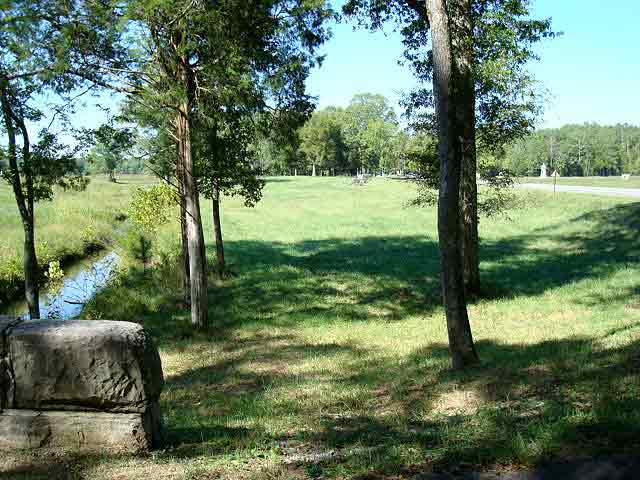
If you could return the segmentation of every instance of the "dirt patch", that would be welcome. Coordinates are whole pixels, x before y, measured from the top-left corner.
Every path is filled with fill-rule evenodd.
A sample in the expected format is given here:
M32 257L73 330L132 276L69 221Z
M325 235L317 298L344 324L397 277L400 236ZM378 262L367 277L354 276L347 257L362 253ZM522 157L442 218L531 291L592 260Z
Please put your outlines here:
M484 392L481 392L476 389L458 389L439 394L432 403L432 414L440 416L453 416L462 415L469 416L475 414L480 407L484 404L486 396Z
M152 479L173 480L177 480L185 478L185 472L182 466L163 463L154 465L136 465L126 464L119 466L104 465L94 469L88 474L83 475L83 478L105 480L148 480ZM211 478L219 478L217 477L208 477Z

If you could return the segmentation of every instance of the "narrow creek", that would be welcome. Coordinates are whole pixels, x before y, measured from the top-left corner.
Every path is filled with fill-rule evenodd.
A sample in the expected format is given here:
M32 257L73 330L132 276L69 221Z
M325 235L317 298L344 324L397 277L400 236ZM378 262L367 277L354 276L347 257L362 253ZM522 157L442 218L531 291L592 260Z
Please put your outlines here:
M66 320L75 318L80 315L84 305L97 293L106 286L117 265L119 258L116 252L111 251L93 256L73 264L65 269L65 275L59 288L47 290L43 288L40 294L40 310L41 318L61 319ZM28 319L28 309L25 301L12 303L0 314L17 316Z

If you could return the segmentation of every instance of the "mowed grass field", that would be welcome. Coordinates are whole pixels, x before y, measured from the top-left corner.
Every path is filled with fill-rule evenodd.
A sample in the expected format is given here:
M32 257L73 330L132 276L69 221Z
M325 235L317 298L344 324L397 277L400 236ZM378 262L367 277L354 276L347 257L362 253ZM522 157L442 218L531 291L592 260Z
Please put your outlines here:
M117 183L109 182L106 177L94 176L86 190L81 192L56 190L54 200L49 202L45 201L36 204L36 249L39 262L45 269L50 261L59 261L63 264L83 257L92 251L103 248L114 240L114 233L119 227L119 217L127 207L131 193L136 186L141 186L154 181L151 177L135 176L120 176ZM12 189L6 181L0 181L0 312L4 303L21 295L21 283L24 279L22 260L24 233Z
M92 456L61 452L21 452L2 455L0 470L6 478L175 479L417 479L424 472L525 468L552 459L617 452L638 452L640 442L640 203L596 196L518 192L526 207L510 212L511 217L481 220L483 298L470 302L469 314L482 365L463 374L450 371L445 320L440 304L435 210L405 207L416 191L409 182L376 178L364 187L353 186L348 178L269 178L262 202L254 209L245 209L239 199L224 199L222 217L231 276L221 281L211 275L209 293L211 329L206 333L193 333L181 298L174 251L179 245L177 225L164 228L156 239L158 257L150 270L126 264L116 282L86 307L85 317L140 321L152 332L160 348L166 382L161 401L166 427L166 447L147 456ZM214 260L209 204L202 200L209 260Z
M594 187L617 188L631 188L636 189L640 188L640 176L636 175L626 180L622 179L621 176L601 177L561 177L557 179L557 185L569 185ZM553 178L525 177L518 178L518 183L529 183L554 184Z

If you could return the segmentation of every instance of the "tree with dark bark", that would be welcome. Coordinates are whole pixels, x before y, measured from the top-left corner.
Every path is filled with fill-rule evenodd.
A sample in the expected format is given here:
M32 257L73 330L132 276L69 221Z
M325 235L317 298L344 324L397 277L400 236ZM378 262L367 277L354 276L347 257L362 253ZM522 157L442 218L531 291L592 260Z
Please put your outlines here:
M50 130L56 120L64 128L68 126L64 120L73 110L74 103L79 97L107 84L112 73L126 65L126 54L120 43L121 32L117 21L122 12L116 4L109 1L60 2L53 0L32 1L16 0L3 5L0 11L0 99L2 110L2 128L7 138L6 155L9 167L4 173L5 179L11 184L24 228L24 266L25 294L31 318L39 318L39 269L35 246L35 202L53 197L53 186L81 186L85 184L78 171L73 152L56 140L57 136ZM46 120L49 126L42 130L35 141L31 130L33 123ZM42 98L53 98L53 103L44 106Z
M226 124L229 113L239 110L249 117L258 112L288 110L311 111L311 98L305 92L305 81L311 67L320 60L314 52L327 36L322 23L331 15L323 0L309 2L297 0L263 0L213 2L205 0L194 0L185 5L166 0L130 0L130 16L137 24L143 46L142 65L132 79L141 86L135 94L139 102L165 109L172 125L171 133L177 145L179 174L184 205L188 249L192 323L199 328L207 328L207 284L204 239L199 202L199 192L203 185L205 163L199 155L207 149L196 143L206 138L200 127L210 128L206 135L217 135L215 126ZM213 185L209 177L206 184Z
M197 118L198 141L197 152L201 191L212 200L213 218L218 273L223 276L225 267L224 247L220 212L222 195L242 195L246 206L253 206L260 200L264 181L258 178L262 172L256 168L255 145L261 137L267 136L280 144L291 144L297 128L308 118L314 108L312 98L306 93L306 80L311 68L323 59L315 52L328 36L323 23L333 14L324 1L306 2L287 0L276 0L268 2L256 2L250 10L251 16L246 16L246 2L230 2L225 8L242 9L233 13L233 25L221 24L215 18L206 31L216 41L200 42L197 55L208 60L202 64L199 74L200 91Z
M536 81L527 70L528 62L537 58L531 46L543 38L554 36L549 20L531 19L529 0L473 0L470 7L474 29L471 46L465 54L472 61L475 90L473 113L470 105L463 107L468 111L460 113L466 120L466 144L478 146L467 149L462 169L462 196L463 260L468 294L477 295L480 291L478 218L477 149L491 153L499 151L510 142L527 134L532 130L540 113L544 96ZM415 129L435 132L434 105L434 92L430 86L434 71L432 51L429 51L430 24L425 3L420 0L395 0L384 2L377 0L349 0L344 8L345 13L356 18L371 28L380 28L386 21L394 21L400 28L404 36L406 62L411 65L421 85L404 98L408 116ZM433 184L433 178L424 178L427 187Z
M192 145L192 130L197 103L197 63L201 61L195 51L195 38L199 35L192 29L202 11L201 5L195 1L186 6L168 2L149 2L142 0L130 2L129 14L133 21L138 23L144 47L137 70L131 73L131 82L139 87L131 92L129 99L133 112L153 125L166 130L173 138L176 148L176 178L179 183L183 253L186 268L185 277L188 281L192 325L203 330L208 327L207 271L204 237L200 210L197 174Z
M466 111L461 103L468 103L473 96L473 82L472 65L468 63L465 52L472 43L471 0L427 0L427 13L432 30L433 72L433 84L438 128L440 169L440 189L438 211L438 229L441 254L441 274L442 290L448 330L450 351L454 368L459 369L479 362L474 345L466 305L461 249L462 243L460 224L460 184L462 163L470 148L475 147L467 143L464 130L467 124Z
M478 189L477 182L478 166L477 157L479 151L491 154L499 152L508 144L532 131L541 113L544 94L526 68L527 62L536 58L531 46L540 39L555 35L550 29L550 21L530 19L529 1L505 2L501 0L481 1L476 0L471 3L471 17L474 24L473 43L465 52L466 62L471 62L475 86L473 103L466 104L461 114L465 120L464 132L467 144L474 147L467 149L462 167L461 194L463 241L463 261L466 291L470 295L479 295L481 290L478 221ZM410 115L415 123L424 128L432 124L430 109L432 105L432 92L427 85L433 68L431 60L420 47L420 38L429 29L427 24L412 30L406 57L413 67L418 77L425 85L410 94L406 100Z
M224 277L226 267L221 218L221 206L222 196L242 196L246 207L254 207L261 198L265 181L259 177L262 172L255 168L255 158L251 145L256 133L254 125L239 113L233 121L231 115L227 112L225 124L217 123L202 131L208 136L204 141L200 142L202 167L201 186L201 192L212 201L212 215L216 253L216 270L220 278Z
M185 305L190 305L191 292L190 279L190 265L187 232L187 219L184 186L185 182L181 160L179 156L179 145L176 138L175 110L171 108L169 104L158 104L154 102L155 98L154 90L159 89L161 85L152 83L163 76L151 74L159 66L150 62L142 67L149 71L136 73L137 80L143 84L143 88L138 87L132 90L122 104L120 119L125 122L136 124L137 128L136 144L134 148L140 152L140 157L145 159L145 166L156 176L176 190L180 211L181 272L182 276L182 292Z

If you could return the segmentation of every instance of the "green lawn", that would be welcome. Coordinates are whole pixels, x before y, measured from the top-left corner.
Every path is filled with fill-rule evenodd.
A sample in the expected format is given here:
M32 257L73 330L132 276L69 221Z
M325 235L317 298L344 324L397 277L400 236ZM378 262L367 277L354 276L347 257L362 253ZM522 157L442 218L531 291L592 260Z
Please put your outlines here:
M561 177L557 179L557 185L570 185L596 187L619 188L640 188L640 176L636 175L637 176L632 176L627 180L623 180L620 176L604 177ZM538 177L522 177L518 179L518 183L530 183L553 184L553 178L542 179Z
M400 180L374 179L365 187L352 186L347 178L270 178L262 202L254 209L243 208L240 200L230 199L222 204L227 253L233 275L223 281L210 280L210 333L193 334L180 298L175 263L178 240L176 227L165 228L157 240L157 262L151 270L125 266L117 282L86 307L86 317L143 321L159 342L166 380L161 402L166 420L167 448L147 456L84 456L27 452L3 455L0 466L9 478L53 478L150 479L347 479L418 478L421 472L455 469L520 468L550 459L611 452L637 452L640 447L640 267L640 204L619 199L565 195L562 205L545 192L519 192L528 208L511 212L511 219L481 220L484 298L473 302L468 308L482 366L463 374L450 371L443 311L439 304L438 259L434 210L404 207L414 194L413 185ZM202 203L207 238L211 239L210 205ZM208 239L208 255L213 259L214 247Z
M111 242L118 227L118 217L126 209L133 186L143 185L152 181L151 177L135 176L121 176L117 183L110 182L104 177L93 177L86 191L81 192L56 190L55 199L50 202L41 202L36 205L36 229L37 255L41 265L46 266L49 262L57 260L64 264L83 257L92 251L103 247ZM21 294L20 284L24 280L22 262L23 230L12 189L7 182L0 181L0 223L2 230L0 237L0 313L5 302Z

